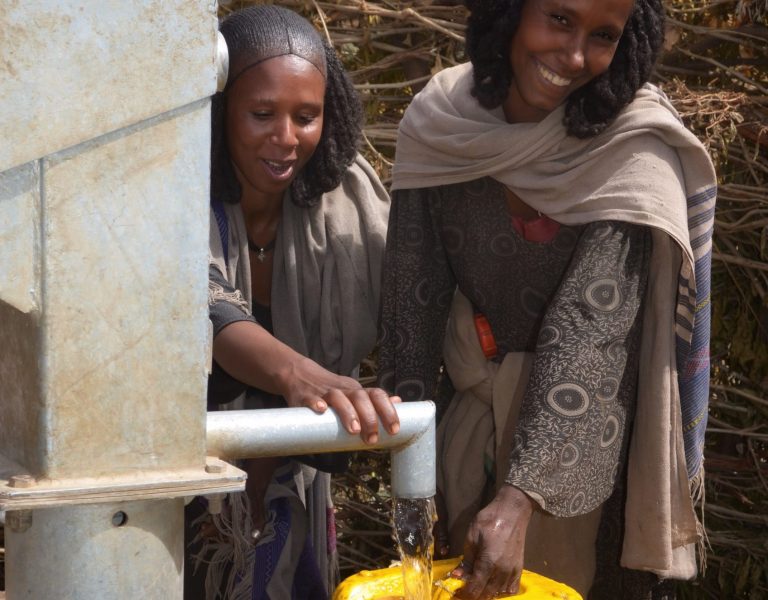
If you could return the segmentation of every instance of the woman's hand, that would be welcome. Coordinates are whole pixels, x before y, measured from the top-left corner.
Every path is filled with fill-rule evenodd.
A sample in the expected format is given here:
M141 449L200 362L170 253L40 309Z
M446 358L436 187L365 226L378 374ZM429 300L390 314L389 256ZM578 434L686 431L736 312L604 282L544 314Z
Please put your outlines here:
M399 420L393 404L401 402L398 397L390 397L383 390L376 388L363 388L359 382L352 378L334 374L310 359L303 356L277 339L259 325L250 321L239 321L228 325L217 334L213 343L213 357L220 366L234 378L246 384L274 394L282 395L290 407L308 407L321 414L330 406L337 412L346 430L353 435L359 433L366 443L372 444L378 441L378 417L388 432L393 435L399 431Z
M470 526L465 543L463 561L451 574L454 577L465 579L467 583L456 596L466 600L484 600L503 595L512 595L518 592L523 566L524 546L527 527L535 504L524 492L510 485L504 485L489 504L477 514Z
M359 434L366 443L373 444L378 441L378 418L389 433L395 435L399 430L399 420L393 404L401 402L399 397L389 397L387 393L378 388L363 388L359 382L352 378L333 374L306 357L300 357L296 360L289 362L279 375L281 394L286 400L288 406L304 406L322 414L329 406L338 414L346 430L352 434Z

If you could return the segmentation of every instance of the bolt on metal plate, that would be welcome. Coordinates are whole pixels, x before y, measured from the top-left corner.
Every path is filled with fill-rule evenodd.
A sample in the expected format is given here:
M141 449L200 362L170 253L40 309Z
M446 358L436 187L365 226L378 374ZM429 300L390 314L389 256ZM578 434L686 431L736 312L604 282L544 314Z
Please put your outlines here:
M226 469L226 465L223 461L216 459L211 459L209 458L205 467L206 473L214 474L218 474L223 473Z
M36 484L36 480L33 476L26 474L22 475L12 475L8 482L8 486L14 488L28 488L32 487Z

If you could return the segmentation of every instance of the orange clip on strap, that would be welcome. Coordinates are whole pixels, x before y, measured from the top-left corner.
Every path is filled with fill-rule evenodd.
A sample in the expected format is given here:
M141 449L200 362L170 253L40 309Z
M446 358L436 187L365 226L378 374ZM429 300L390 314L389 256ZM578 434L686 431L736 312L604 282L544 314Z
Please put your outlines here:
M491 359L497 355L497 346L489 323L485 316L481 313L475 313L474 318L475 327L481 347L486 358Z

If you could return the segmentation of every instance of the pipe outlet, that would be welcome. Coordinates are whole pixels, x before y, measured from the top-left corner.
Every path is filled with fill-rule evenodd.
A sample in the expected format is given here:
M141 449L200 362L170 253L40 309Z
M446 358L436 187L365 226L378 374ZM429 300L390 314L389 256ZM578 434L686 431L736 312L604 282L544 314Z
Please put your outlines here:
M400 422L400 431L394 435L388 434L379 422L379 440L377 444L365 444L359 436L350 434L344 429L338 416L330 409L320 415L307 408L291 408L209 412L207 418L207 454L227 459L254 458L258 457L378 449L387 449L392 451L392 493L398 498L430 498L436 493L435 429L435 405L432 401L403 403L396 406Z

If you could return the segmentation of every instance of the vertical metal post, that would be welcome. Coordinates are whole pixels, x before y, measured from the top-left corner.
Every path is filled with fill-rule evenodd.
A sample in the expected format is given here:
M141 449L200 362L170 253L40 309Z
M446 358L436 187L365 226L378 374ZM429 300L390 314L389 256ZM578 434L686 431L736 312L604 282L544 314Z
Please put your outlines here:
M58 507L8 513L5 536L7 547L7 596L9 600L18 598L72 600L135 598L159 599L180 598L183 580L183 499L158 501L128 502Z
M206 358L208 345L207 262L210 125L210 97L217 88L217 3L210 0L144 0L140 2L64 0L28 0L3 4L0 15L0 63L3 76L0 96L0 293L0 510L6 511L6 600L75 599L181 599L183 576L183 497L243 489L245 475L227 464L206 470L205 433Z
M5 137L0 148L0 348L0 510L6 511L6 600L181 599L183 577L183 498L196 495L219 495L245 488L243 472L206 454L207 285L209 104L225 54L216 44L216 3L205 0L123 2L85 3L80 0L28 0L0 10L0 31L14 33L0 38L0 62L10 74L0 87L0 129ZM396 449L396 491L407 498L434 494L434 405L401 406L402 428L397 437L384 434L378 447ZM279 433L263 411L235 436L274 432L282 454L361 448L359 436L347 436L332 413L320 417L307 410L305 427L298 427L292 412ZM208 425L232 420L234 413L209 417ZM218 447L209 434L209 449L231 455L226 444ZM330 436L309 439L319 427ZM263 453L255 446L241 457Z

